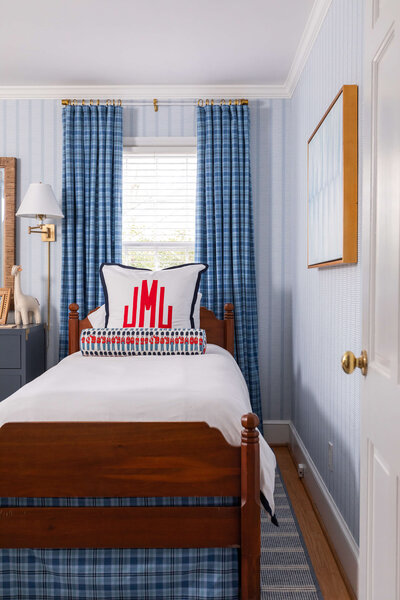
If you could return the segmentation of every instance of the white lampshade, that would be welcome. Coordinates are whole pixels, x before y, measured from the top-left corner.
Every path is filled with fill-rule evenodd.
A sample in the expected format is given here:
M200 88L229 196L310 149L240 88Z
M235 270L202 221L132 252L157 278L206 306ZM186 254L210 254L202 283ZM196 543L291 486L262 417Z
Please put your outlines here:
M64 216L60 208L50 184L40 183L31 183L15 216L35 218L38 215L43 215L48 218L52 218L56 217L63 218Z

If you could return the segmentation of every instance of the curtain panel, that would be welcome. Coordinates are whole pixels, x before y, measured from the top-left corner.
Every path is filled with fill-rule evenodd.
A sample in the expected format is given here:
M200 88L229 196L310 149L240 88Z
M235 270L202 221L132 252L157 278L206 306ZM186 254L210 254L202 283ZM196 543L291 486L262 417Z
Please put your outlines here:
M233 302L235 311L235 355L248 385L253 410L259 417L262 431L262 417L258 365L258 327L251 183L250 167L249 106L225 106L197 107L197 150L198 154L196 222L196 260L210 265L208 271L203 274L201 284L202 304L215 312L218 318L223 318L225 302Z
M123 151L122 106L65 106L63 110L63 175L62 206L65 218L63 219L61 308L60 323L60 359L68 353L68 307L71 302L77 302L80 307L80 313L83 317L91 310L104 302L99 273L99 267L102 262L121 262L122 234L122 169Z

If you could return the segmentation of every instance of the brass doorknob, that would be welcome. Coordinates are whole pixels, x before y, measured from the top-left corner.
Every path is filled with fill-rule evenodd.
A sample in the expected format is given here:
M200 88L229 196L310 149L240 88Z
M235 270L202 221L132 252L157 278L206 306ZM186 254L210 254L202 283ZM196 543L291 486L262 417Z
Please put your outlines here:
M368 369L368 358L366 350L362 350L360 358L359 356L357 359L353 352L347 350L343 355L341 360L342 370L347 374L352 374L356 367L360 368L363 375L366 376Z

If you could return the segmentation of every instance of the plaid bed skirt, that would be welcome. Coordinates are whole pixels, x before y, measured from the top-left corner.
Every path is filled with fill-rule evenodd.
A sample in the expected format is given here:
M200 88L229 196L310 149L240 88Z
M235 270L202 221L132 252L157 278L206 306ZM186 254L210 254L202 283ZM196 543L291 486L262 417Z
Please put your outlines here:
M239 558L237 549L57 549L53 550L33 549L0 549L0 600L209 600L239 600ZM0 507L23 506L220 506L238 505L238 499L234 498L74 498L70 499L56 498L0 498Z

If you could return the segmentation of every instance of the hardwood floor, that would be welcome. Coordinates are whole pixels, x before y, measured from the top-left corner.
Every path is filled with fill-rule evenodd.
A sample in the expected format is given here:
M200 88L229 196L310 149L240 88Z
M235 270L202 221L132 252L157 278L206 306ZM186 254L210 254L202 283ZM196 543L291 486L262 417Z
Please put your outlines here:
M272 446L297 519L299 523L323 596L324 600L354 600L355 596L347 588L339 568L313 507L310 499L301 481L298 477L296 468L287 447L279 446Z

